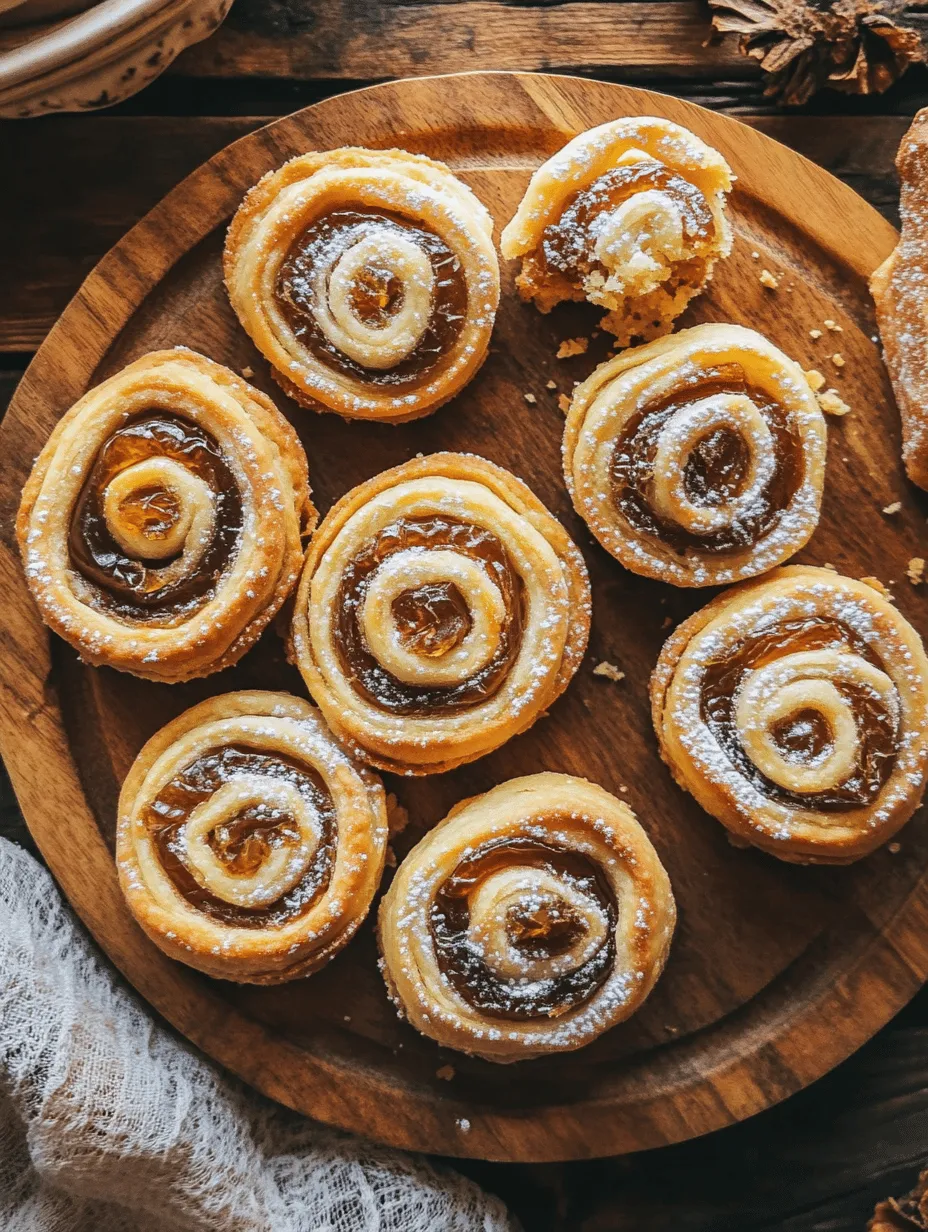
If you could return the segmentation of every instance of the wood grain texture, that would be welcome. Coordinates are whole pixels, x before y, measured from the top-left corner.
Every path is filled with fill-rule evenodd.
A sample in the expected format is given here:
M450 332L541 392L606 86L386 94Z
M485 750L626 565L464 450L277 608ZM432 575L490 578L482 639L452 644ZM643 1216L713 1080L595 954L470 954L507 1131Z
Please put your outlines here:
M326 4L280 6L277 23L257 18L254 3L236 12L208 43L184 52L171 71L191 76L363 79L487 69L547 70L607 67L695 78L753 79L759 75L756 64L740 56L733 42L706 44L712 34L707 8L695 0L670 0L616 4L588 3L514 5L493 0L459 0L455 3L394 3L382 0L328 0Z
M626 795L661 851L681 905L681 925L666 976L638 1018L576 1055L500 1069L439 1051L394 1019L381 988L369 929L313 981L274 990L214 984L162 958L131 925L117 891L109 852L117 785L142 741L161 723L206 693L246 686L300 688L271 636L232 673L174 690L82 667L38 625L8 536L0 554L6 604L0 615L0 742L34 836L79 913L138 990L199 1045L271 1096L318 1117L401 1145L500 1159L577 1157L639 1149L692 1136L751 1115L815 1079L863 1041L912 995L928 969L928 837L921 817L909 824L899 856L883 851L852 869L798 869L728 846L721 830L673 787L658 761L647 718L646 686L668 619L673 624L705 599L629 576L594 546L568 507L557 460L562 423L548 378L565 390L600 357L604 340L595 338L588 356L560 363L553 358L559 338L589 332L595 317L577 305L543 319L511 296L511 271L491 357L475 383L447 411L405 428L343 423L290 410L308 448L315 490L323 509L359 479L422 450L468 447L516 470L567 525L586 551L594 586L594 630L589 659L567 694L537 728L473 766L438 778L390 783L414 818L406 846L458 799L539 767L585 774ZM266 368L238 329L221 289L218 264L223 225L243 192L261 173L308 145L401 143L451 161L501 221L509 218L533 165L577 130L624 112L658 111L688 124L727 155L739 177L734 206L739 243L710 289L685 320L734 319L757 325L805 365L827 368L827 352L807 335L828 316L840 321L846 367L835 382L857 412L833 429L823 526L800 559L897 580L919 544L923 514L900 474L895 414L875 348L865 278L896 241L893 229L846 187L749 129L674 100L582 80L501 74L401 83L333 100L245 137L180 185L101 262L39 352L7 413L0 444L11 461L0 490L0 523L7 526L30 461L55 420L94 380L152 346L185 341L236 367L251 366L269 390ZM900 581L900 608L924 628L921 595ZM600 658L620 663L628 678L618 687L591 675ZM888 534L878 509L896 498L906 506ZM759 263L784 275L775 297L758 281ZM450 1061L457 1073L450 1084L436 1079L436 1070Z
M100 115L50 118L38 125L0 125L4 165L34 167L18 192L0 199L0 221L5 233L17 236L0 270L0 353L33 350L39 345L85 276L110 247L173 186L223 146L273 120L271 116L188 117ZM845 180L895 222L897 191L892 157L909 120L900 116L862 117L840 124L825 116L748 116L741 119L784 143ZM32 158L37 131L40 135L43 158Z

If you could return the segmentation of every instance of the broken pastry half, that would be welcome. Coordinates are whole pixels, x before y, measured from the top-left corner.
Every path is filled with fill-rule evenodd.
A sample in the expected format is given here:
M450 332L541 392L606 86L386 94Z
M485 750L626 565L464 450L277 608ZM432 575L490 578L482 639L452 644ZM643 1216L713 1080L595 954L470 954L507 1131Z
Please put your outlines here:
M877 320L885 358L902 421L902 457L910 480L928 491L928 321L926 317L926 282L928 278L928 190L928 109L921 110L901 143L896 160L900 183L901 232L899 242L887 260L873 274L870 285L876 308Z
M624 346L634 339L647 340L662 335L709 281L716 261L731 251L732 235L724 204L734 178L724 158L682 126L656 117L626 117L579 134L535 172L517 212L502 233L500 249L506 259L523 258L517 285L521 295L546 313L560 302L586 300L608 311L601 324Z

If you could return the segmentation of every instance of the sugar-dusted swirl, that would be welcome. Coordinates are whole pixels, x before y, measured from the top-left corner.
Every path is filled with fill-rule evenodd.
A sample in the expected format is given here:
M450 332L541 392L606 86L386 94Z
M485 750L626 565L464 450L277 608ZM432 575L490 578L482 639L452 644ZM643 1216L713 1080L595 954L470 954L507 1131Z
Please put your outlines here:
M125 780L119 802L117 862L121 886L131 910L146 933L167 955L216 977L247 983L275 983L312 974L345 945L366 916L383 871L387 837L386 801L380 780L343 751L313 706L287 694L254 691L225 694L197 705L167 725L145 745Z
M892 604L870 586L823 569L797 566L779 569L765 579L727 591L682 624L664 646L651 685L653 719L663 755L678 782L743 843L755 845L789 862L849 863L873 851L901 827L921 801L928 770L928 663L919 636Z
M761 573L785 561L808 541L818 522L824 480L826 428L818 402L800 367L758 333L733 324L704 324L606 360L575 391L567 417L563 446L564 473L575 507L606 550L633 572L682 586L701 586L738 581Z
M407 855L381 904L378 926L384 976L397 1007L418 1030L442 1045L504 1063L581 1047L634 1013L646 999L663 969L675 924L675 906L669 879L648 837L626 805L589 781L561 774L541 773L510 781L458 806Z
M517 213L501 234L501 252L505 258L523 258L517 287L545 313L564 300L585 300L609 310L601 324L623 344L663 334L710 278L716 261L731 251L731 230L725 215L725 197L731 187L732 175L723 157L679 125L650 116L618 119L579 134L535 172Z
M224 260L226 282L233 308L283 388L301 404L347 417L399 422L424 416L449 399L471 379L486 356L499 296L499 273L489 212L444 164L399 150L381 151L345 148L299 156L263 178L245 198L229 229Z
M521 481L503 469L471 455L445 453L428 456L389 470L348 493L325 517L310 545L294 608L290 648L308 688L333 730L373 765L410 774L435 773L480 757L531 725L565 688L583 656L589 628L589 588L583 559L562 527Z
M179 348L148 354L91 390L62 417L38 458L24 490L16 527L28 584L46 623L90 662L169 683L209 674L237 661L257 639L296 582L301 562L301 535L316 521L309 495L306 459L296 434L271 401L227 369L191 351Z

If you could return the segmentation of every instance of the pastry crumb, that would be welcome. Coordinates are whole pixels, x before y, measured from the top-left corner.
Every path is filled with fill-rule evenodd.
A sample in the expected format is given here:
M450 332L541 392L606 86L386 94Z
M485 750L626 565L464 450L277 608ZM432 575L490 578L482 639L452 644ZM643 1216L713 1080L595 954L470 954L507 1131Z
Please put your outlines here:
M578 337L564 340L560 343L556 356L559 359L568 358L586 353L590 341L584 337Z
M888 844L887 849L891 854L898 854L901 850L901 842L895 841Z
M906 575L911 584L914 586L920 585L924 580L926 560L918 556L910 558L906 570Z
M446 1064L437 1069L435 1076L440 1079L446 1081L451 1081L454 1077L456 1072L453 1066L449 1064Z
M833 320L827 318L823 323L826 329L833 332L843 332L843 328Z
M778 279L767 269L763 268L759 276L759 281L766 288L774 290L778 289L779 285Z
M396 868L398 863L396 855L391 846L388 845L385 852L385 865L390 868Z
M668 615L664 619L661 626L662 629L665 629L671 626L673 623L672 617Z
M824 335L822 330L813 328L809 332L809 336L814 340L818 340Z
M860 578L861 581L891 601L893 598L891 591L881 580L874 576L869 575Z
M610 680L617 683L625 678L625 673L619 669L614 664L604 661L598 664L593 670L593 674Z
M566 415L569 411L571 406L571 399L568 395L561 393L558 398L558 406L562 413Z
M556 390L557 388L556 382L553 380L549 380L546 384L546 388L549 390Z
M815 369L805 370L804 374L812 390L816 393L826 385L826 379L822 373Z
M400 804L395 794L389 793L386 798L386 807L389 833L392 837L401 834L409 824L410 818L408 810Z
M842 417L850 413L851 408L838 394L836 390L830 389L817 395L820 408L826 414L838 417Z
M826 562L819 567L838 573L837 567L831 562Z
M901 501L897 500L882 508L882 513L886 515L893 515L899 512L902 507Z
M836 367L840 368L844 367L846 362L842 354L836 351L831 357L831 361Z
M619 787L619 791L622 795L628 793L629 789L627 785L622 785Z
M525 392L523 395L524 401L530 405L537 405L537 400L536 395L530 392Z
M244 379L249 380L254 377L254 371L249 365L241 369L241 374Z

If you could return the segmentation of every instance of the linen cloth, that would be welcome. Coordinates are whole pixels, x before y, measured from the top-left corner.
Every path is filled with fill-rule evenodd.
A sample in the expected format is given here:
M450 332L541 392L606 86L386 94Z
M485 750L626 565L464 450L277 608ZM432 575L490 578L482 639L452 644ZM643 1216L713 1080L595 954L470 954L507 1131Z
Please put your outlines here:
M28 853L0 837L0 1228L5 1232L516 1232L502 1204L456 1174L440 1171L422 1159L383 1149L329 1130L270 1103L224 1075L159 1025L106 965L64 903L50 875Z

